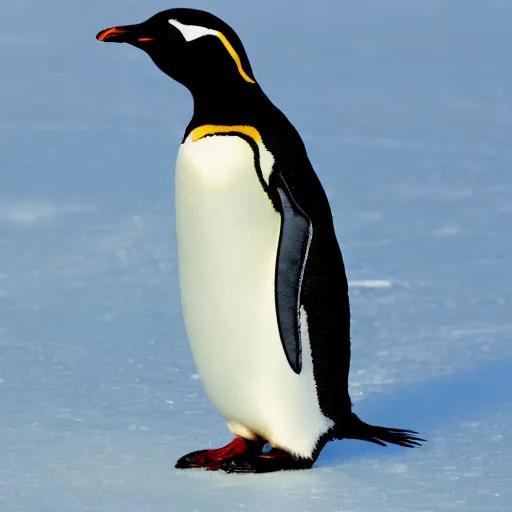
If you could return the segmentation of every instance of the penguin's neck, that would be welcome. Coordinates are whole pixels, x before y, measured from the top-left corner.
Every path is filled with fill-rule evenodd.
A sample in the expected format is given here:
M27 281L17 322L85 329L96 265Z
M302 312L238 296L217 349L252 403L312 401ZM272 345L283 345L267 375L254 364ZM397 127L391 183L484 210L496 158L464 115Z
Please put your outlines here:
M260 119L266 110L272 105L258 84L247 83L243 82L236 85L220 83L201 85L190 89L194 100L194 113L191 123L195 127L207 124L226 125L254 124Z

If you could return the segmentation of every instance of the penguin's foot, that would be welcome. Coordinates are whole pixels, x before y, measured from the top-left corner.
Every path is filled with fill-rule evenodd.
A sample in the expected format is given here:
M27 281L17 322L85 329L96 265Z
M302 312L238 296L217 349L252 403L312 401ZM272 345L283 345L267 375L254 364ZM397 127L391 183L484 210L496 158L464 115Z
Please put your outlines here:
M224 461L220 464L220 469L228 473L265 473L286 470L302 470L311 468L314 462L313 459L298 458L280 449L273 448L271 451L265 454L249 453L245 453L231 458Z
M202 468L213 471L219 470L222 464L237 456L248 456L260 453L266 441L261 440L251 441L241 437L237 437L227 445L219 449L195 451L185 455L178 460L175 467L179 469L198 468Z

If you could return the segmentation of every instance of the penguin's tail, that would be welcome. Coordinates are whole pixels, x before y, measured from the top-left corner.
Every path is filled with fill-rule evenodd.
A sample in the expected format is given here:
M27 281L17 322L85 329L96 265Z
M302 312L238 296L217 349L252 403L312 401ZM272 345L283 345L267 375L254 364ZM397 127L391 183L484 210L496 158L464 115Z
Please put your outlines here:
M426 440L420 437L418 433L414 431L401 429L370 425L361 420L356 414L352 413L349 419L348 424L344 426L342 436L340 437L368 441L383 446L387 446L387 444L393 444L405 447L412 448L421 446L421 442L426 442Z

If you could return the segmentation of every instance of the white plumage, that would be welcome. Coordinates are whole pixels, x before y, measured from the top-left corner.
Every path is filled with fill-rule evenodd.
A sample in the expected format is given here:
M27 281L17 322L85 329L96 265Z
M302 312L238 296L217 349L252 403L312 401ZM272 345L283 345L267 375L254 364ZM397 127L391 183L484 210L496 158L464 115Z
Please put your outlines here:
M243 138L233 135L215 135L193 142L190 137L180 147L176 169L176 207L180 284L186 329L197 369L209 398L226 420L233 433L248 438L259 435L275 446L304 457L310 457L318 438L332 426L332 421L323 415L319 407L314 380L306 312L302 306L300 313L303 365L300 375L295 374L288 364L279 335L274 292L275 269L281 222L280 214L275 211L257 176L252 148ZM260 142L261 165L264 178L268 180L273 162L271 155Z

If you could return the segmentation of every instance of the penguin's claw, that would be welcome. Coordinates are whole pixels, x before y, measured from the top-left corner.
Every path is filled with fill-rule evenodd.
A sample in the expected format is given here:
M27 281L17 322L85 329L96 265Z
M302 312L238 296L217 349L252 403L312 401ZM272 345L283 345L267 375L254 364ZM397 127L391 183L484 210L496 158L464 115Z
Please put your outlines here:
M273 449L267 454L244 454L233 457L224 461L220 465L220 469L228 473L267 473L285 470L302 470L311 468L313 461L312 459L297 458L288 453L278 449Z
M204 468L208 469L215 464L215 458L209 453L215 450L201 450L192 452L181 457L176 463L175 467L179 469L200 468Z

